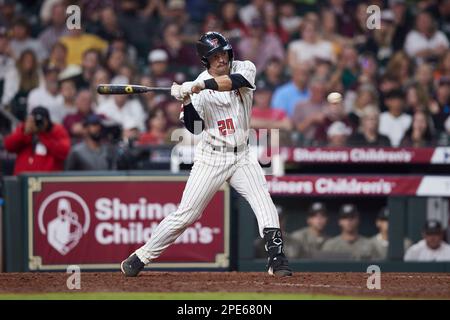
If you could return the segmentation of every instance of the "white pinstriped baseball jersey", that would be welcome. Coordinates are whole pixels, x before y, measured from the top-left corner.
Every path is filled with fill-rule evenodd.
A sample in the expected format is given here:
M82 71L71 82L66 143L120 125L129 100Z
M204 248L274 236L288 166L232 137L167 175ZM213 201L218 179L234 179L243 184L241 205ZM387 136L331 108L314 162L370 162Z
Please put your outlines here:
M203 90L198 94L191 94L191 100L193 105L202 119L204 120L205 128L202 134L202 140L211 144L219 146L228 146L232 147L239 146L246 143L249 135L251 110L252 106L253 92L255 86L256 66L250 61L233 61L231 70L231 74L237 73L242 75L249 83L254 88L248 88L244 87L233 91L226 91L222 92L211 90ZM204 80L213 78L206 70L198 76L196 80ZM183 114L181 113L179 118L183 119Z
M263 171L257 160L246 145L249 133L250 119L256 70L254 64L249 61L233 61L231 73L240 73L253 87L225 92L205 90L191 96L191 102L205 123L205 128L202 134L202 141L197 145L193 166L178 209L163 219L160 224L156 227L147 243L135 252L139 259L146 264L155 259L182 234L187 227L198 219L213 196L223 183L227 182L247 200L256 216L261 238L264 228L279 228L278 214L270 196ZM244 149L239 147L237 152L231 152L214 150L210 144L217 146L235 147L245 145ZM206 70L197 79L203 80L213 78ZM183 111L179 117L183 119Z

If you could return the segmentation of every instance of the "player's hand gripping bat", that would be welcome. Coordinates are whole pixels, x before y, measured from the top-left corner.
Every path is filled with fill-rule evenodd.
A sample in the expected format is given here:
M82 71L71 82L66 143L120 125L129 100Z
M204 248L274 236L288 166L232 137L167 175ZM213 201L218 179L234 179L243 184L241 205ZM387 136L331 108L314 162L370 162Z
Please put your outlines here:
M126 85L105 84L101 84L97 86L97 92L100 94L137 94L144 93L152 91L169 91L172 89L169 87L149 87L140 85L124 84Z

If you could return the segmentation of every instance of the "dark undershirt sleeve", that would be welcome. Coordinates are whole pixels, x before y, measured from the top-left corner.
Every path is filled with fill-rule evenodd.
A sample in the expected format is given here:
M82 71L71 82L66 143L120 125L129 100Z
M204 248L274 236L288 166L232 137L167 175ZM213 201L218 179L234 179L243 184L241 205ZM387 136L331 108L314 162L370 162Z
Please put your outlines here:
M185 105L183 109L184 113L184 123L187 130L196 135L201 133L203 131L204 127L204 121L199 115L192 104L192 103L187 104L189 105Z
M232 83L232 88L230 89L235 90L244 87L249 87L247 88L253 89L253 86L246 80L244 76L238 73L233 74L229 75L230 78Z

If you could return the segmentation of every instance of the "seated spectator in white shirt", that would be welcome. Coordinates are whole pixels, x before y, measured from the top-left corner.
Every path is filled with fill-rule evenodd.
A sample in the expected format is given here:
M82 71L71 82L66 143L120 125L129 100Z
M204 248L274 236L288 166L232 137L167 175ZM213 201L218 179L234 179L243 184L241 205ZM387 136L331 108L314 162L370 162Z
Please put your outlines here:
M406 53L411 57L415 57L419 63L420 62L431 59L433 60L443 55L447 48L449 48L449 41L446 36L442 31L437 30L437 25L430 13L423 11L418 14L416 18L416 29L409 32L406 38L404 46Z
M301 36L301 40L298 40L291 42L288 48L288 64L291 68L296 65L306 63L313 64L317 58L334 62L336 57L335 56L331 42L322 40L317 33L318 27L313 21L305 21L302 25Z
M423 231L423 239L409 248L406 252L404 257L404 261L416 261L420 262L443 261L450 261L450 245L443 241L444 232L440 222L436 220L428 220L425 224Z
M103 115L107 118L121 124L123 128L127 122L129 117L136 122L139 129L142 133L145 129L145 120L146 118L144 110L139 100L130 97L126 95L114 95L113 99L109 99L100 104L97 109L96 112ZM118 79L112 82L116 84L121 84L128 83L128 79Z
M63 119L61 118L64 101L63 97L59 91L59 86L58 77L60 70L52 65L44 65L43 69L44 77L44 84L34 89L29 93L27 103L27 110L29 114L35 107L40 105L45 106L49 110L52 121L57 123L61 123Z
M393 147L398 147L407 130L410 128L412 121L412 117L404 112L404 96L402 91L398 90L393 90L386 95L385 99L385 103L388 109L388 111L383 112L380 116L379 133L388 137Z

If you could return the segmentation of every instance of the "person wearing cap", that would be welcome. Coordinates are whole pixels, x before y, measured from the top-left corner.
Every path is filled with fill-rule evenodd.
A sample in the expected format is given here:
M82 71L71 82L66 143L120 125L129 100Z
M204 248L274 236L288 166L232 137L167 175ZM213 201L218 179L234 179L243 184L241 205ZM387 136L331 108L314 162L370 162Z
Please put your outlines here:
M417 261L421 262L442 261L450 261L450 245L444 241L444 231L440 222L434 219L430 219L425 222L422 233L423 239L409 248L406 252L404 257L404 261Z
M407 130L408 130L411 125L412 121L412 116L404 112L405 103L404 98L404 93L400 90L392 90L386 94L385 98L385 103L388 109L386 112L381 113L380 117L379 130L378 128L379 133L384 135L388 137L393 147L398 147Z
M325 232L325 228L327 224L328 220L327 210L325 206L322 202L314 202L309 208L307 216L307 226L291 233L291 239L295 242L297 250L295 254L296 258L309 259L314 258L321 249L326 240L330 237Z
M159 87L170 87L173 82L184 82L185 78L182 74L178 73L174 73L169 71L169 56L167 52L163 49L155 49L150 52L148 56L149 70L150 75L154 82L154 86Z
M63 170L64 166L64 162L70 150L70 139L67 132L63 126L52 122L50 113L48 109L42 106L38 106L27 116L26 120L18 125L13 133L5 137L4 144L6 151L17 154L14 169L14 176L26 172L50 172Z
M348 139L352 132L352 129L345 124L344 122L340 121L334 121L329 127L327 131L327 142L326 146L329 147L343 147L347 146L347 143Z
M350 120L345 112L343 101L343 97L341 93L335 92L331 92L327 97L327 104L324 111L325 115L324 120L317 126L314 137L314 143L319 146L327 144L328 138L328 130L333 123L337 121L342 122L348 128L349 128L353 133L354 129Z
M362 110L360 121L360 130L356 132L349 138L348 145L355 147L390 147L391 145L389 138L383 135L378 132L379 120L379 110L375 106L369 105Z
M376 226L379 231L377 234L370 238L370 240L373 244L375 253L373 259L376 260L384 260L387 258L387 254L389 245L388 231L389 225L389 210L387 207L383 207L378 214L375 222ZM404 246L405 250L411 246L411 241L407 237L404 241Z
M416 17L415 25L415 29L410 31L407 35L404 45L404 49L409 56L415 58L417 62L421 63L430 60L434 60L442 55L449 47L449 41L444 33L437 29L437 24L430 13L426 11L420 11Z
M110 158L108 149L106 145L102 143L102 120L100 116L92 113L87 117L83 123L85 130L84 140L73 147L67 159L65 169L68 170L106 170L110 169Z
M338 222L341 229L341 234L325 242L322 248L323 254L336 259L362 261L373 260L376 256L374 247L371 241L367 238L359 234L358 227L359 229L359 212L355 205L351 204L345 204L341 206L339 213L339 220Z

